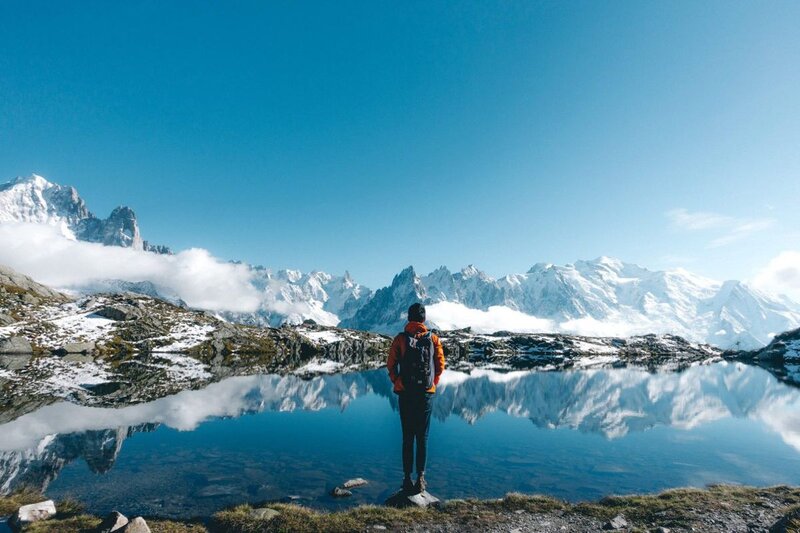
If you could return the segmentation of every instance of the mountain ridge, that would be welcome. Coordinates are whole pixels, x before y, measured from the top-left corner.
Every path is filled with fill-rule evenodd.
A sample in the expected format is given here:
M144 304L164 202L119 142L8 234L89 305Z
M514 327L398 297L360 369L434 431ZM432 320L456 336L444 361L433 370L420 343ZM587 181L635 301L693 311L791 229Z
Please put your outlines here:
M800 305L784 297L773 297L737 280L718 282L684 270L656 271L602 255L594 260L580 260L566 265L538 262L524 273L493 278L472 264L454 272L442 265L426 275L419 275L412 265L399 272L388 286L373 290L357 283L348 272L339 276L317 270L306 273L289 269L274 270L261 266L247 265L249 282L260 301L256 311L236 312L206 309L229 321L260 326L298 324L309 319L321 324L394 334L404 326L406 307L416 300L430 306L428 317L433 324L445 329L470 327L479 332L506 330L521 332L549 332L599 336L617 336L670 333L725 348L757 349L769 343L775 334L800 326ZM0 222L27 222L57 226L67 238L160 253L170 253L166 247L151 246L141 238L134 212L125 206L116 208L107 219L95 218L73 187L60 186L36 174L0 185ZM73 288L81 293L126 291L138 292L180 303L180 291L148 279L102 279Z

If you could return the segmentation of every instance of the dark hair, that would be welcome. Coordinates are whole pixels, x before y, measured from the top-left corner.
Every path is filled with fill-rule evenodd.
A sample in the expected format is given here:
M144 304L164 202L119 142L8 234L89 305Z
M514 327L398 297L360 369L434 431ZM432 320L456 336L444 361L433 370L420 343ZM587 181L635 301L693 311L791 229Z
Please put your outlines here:
M420 303L413 303L408 309L408 321L419 322L424 322L426 317L426 311L424 306Z

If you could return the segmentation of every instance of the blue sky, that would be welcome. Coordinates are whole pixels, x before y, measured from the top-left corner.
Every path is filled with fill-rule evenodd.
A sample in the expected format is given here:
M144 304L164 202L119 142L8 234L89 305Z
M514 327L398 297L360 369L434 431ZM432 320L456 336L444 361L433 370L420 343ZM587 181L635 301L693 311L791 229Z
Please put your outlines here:
M119 203L136 209L145 238L177 248L204 247L219 256L279 267L349 271L370 286L384 285L408 263L426 272L442 264L457 269L471 262L494 275L525 271L536 261L562 263L609 254L653 268L682 267L717 278L748 278L781 251L799 248L800 234L800 2L234 2L5 2L0 5L0 181L35 172L57 182L76 186L93 211L104 217Z

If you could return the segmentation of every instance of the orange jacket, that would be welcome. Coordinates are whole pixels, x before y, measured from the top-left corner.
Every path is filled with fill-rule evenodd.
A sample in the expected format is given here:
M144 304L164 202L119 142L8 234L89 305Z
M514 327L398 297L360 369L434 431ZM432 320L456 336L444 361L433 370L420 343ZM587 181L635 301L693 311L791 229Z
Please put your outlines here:
M394 392L397 393L404 391L402 380L396 372L397 363L402 360L407 346L404 334L398 334L394 339L390 348L387 361L387 366L390 378L394 385ZM434 393L441 374L445 367L445 359L443 349L439 337L434 334L430 336L434 345L435 351L434 366L435 364L434 385L426 391ZM408 322L405 327L404 331L418 338L422 337L428 330L426 326L420 322Z

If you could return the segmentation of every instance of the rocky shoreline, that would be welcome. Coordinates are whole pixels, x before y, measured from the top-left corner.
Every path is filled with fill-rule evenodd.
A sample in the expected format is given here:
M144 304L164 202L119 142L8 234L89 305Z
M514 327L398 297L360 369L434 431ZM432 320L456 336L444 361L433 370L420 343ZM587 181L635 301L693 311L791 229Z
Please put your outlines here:
M716 485L703 489L675 489L652 495L610 496L594 502L568 503L545 496L512 493L495 500L462 499L445 501L435 506L398 508L379 506L361 506L338 512L318 511L290 503L266 502L257 505L243 504L222 510L210 517L176 521L150 517L128 518L116 511L105 517L85 513L80 503L70 500L60 502L44 501L41 494L22 491L0 498L0 516L11 522L22 516L33 521L14 526L28 532L101 532L240 533L281 531L306 532L394 531L399 532L458 532L463 531L512 532L530 531L553 532L643 531L652 532L757 532L780 533L797 531L800 526L800 487L781 486L762 488L725 485Z

